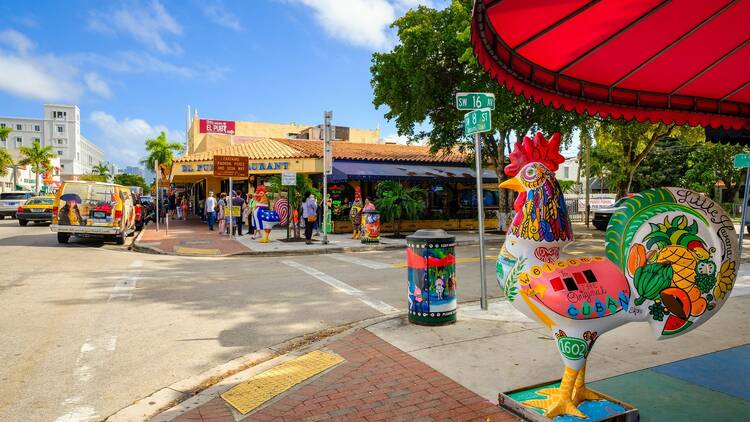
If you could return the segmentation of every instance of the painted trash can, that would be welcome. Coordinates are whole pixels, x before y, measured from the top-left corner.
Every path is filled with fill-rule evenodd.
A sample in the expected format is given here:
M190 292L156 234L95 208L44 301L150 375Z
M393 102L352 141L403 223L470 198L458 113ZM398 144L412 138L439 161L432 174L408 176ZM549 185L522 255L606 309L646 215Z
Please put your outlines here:
M380 239L380 213L376 210L362 210L361 239L361 243L365 244L374 243L379 243Z
M456 280L455 237L440 229L436 230L420 230L407 237L408 294L409 308L409 321L416 324L427 325L444 325L456 323L457 298L456 293Z

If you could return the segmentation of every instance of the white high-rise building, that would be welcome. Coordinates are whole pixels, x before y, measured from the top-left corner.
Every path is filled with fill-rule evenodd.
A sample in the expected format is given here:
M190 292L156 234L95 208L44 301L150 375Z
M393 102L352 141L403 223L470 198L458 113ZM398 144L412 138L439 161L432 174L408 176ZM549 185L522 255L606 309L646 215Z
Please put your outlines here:
M43 146L52 146L54 153L60 158L61 174L63 180L70 180L84 174L90 173L93 166L104 162L104 152L80 133L80 109L74 105L44 104L43 118L5 117L0 116L0 127L9 127L13 130L9 135L7 141L0 143L0 147L6 148L15 159L19 156L19 147L24 146L31 146L34 140L39 140Z

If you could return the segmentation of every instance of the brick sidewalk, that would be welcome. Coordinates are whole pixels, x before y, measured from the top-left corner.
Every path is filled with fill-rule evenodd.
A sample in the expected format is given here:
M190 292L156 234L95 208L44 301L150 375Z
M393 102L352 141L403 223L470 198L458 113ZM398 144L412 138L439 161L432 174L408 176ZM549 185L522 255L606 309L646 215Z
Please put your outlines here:
M347 361L322 375L292 389L270 403L240 420L251 421L326 421L333 420L348 421L355 420L378 421L513 421L518 420L486 400L366 330L359 330L325 347L341 356ZM174 420L178 422L199 421L211 422L234 421L230 406L218 397L204 405L180 416Z
M145 228L143 233L136 243L136 247L144 246L162 253L192 255L226 255L248 251L246 247L237 241L229 239L226 235L221 235L217 230L209 231L207 225L203 223L195 216L186 221L176 220L170 220L168 235L165 224L160 224L160 231L156 232L156 225L152 222Z

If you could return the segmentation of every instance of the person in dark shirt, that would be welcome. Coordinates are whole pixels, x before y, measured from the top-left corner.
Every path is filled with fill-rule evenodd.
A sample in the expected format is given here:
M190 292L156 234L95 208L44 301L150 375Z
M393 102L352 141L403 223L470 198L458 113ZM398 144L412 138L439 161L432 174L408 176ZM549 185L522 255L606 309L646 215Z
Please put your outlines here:
M243 222L242 213L245 206L245 200L243 199L242 192L238 190L232 200L233 209L235 209L235 213L238 213L234 207L239 208L239 213L234 215L234 221L235 225L232 230L234 236L236 230L237 236L242 236L242 226Z

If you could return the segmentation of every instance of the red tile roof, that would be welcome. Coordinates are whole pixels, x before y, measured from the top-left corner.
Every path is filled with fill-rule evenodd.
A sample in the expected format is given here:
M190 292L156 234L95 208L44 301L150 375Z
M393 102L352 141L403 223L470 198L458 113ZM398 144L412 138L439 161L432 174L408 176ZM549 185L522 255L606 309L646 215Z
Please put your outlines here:
M334 141L332 145L334 159L339 160L368 161L389 161L435 163L450 163L463 164L467 161L465 155L456 151L445 154L431 154L429 147L388 144L371 144ZM322 140L304 140L274 139L256 140L243 144L227 146L216 150L192 154L180 157L173 161L178 162L211 161L215 155L248 156L251 160L274 159L307 158L322 158Z

